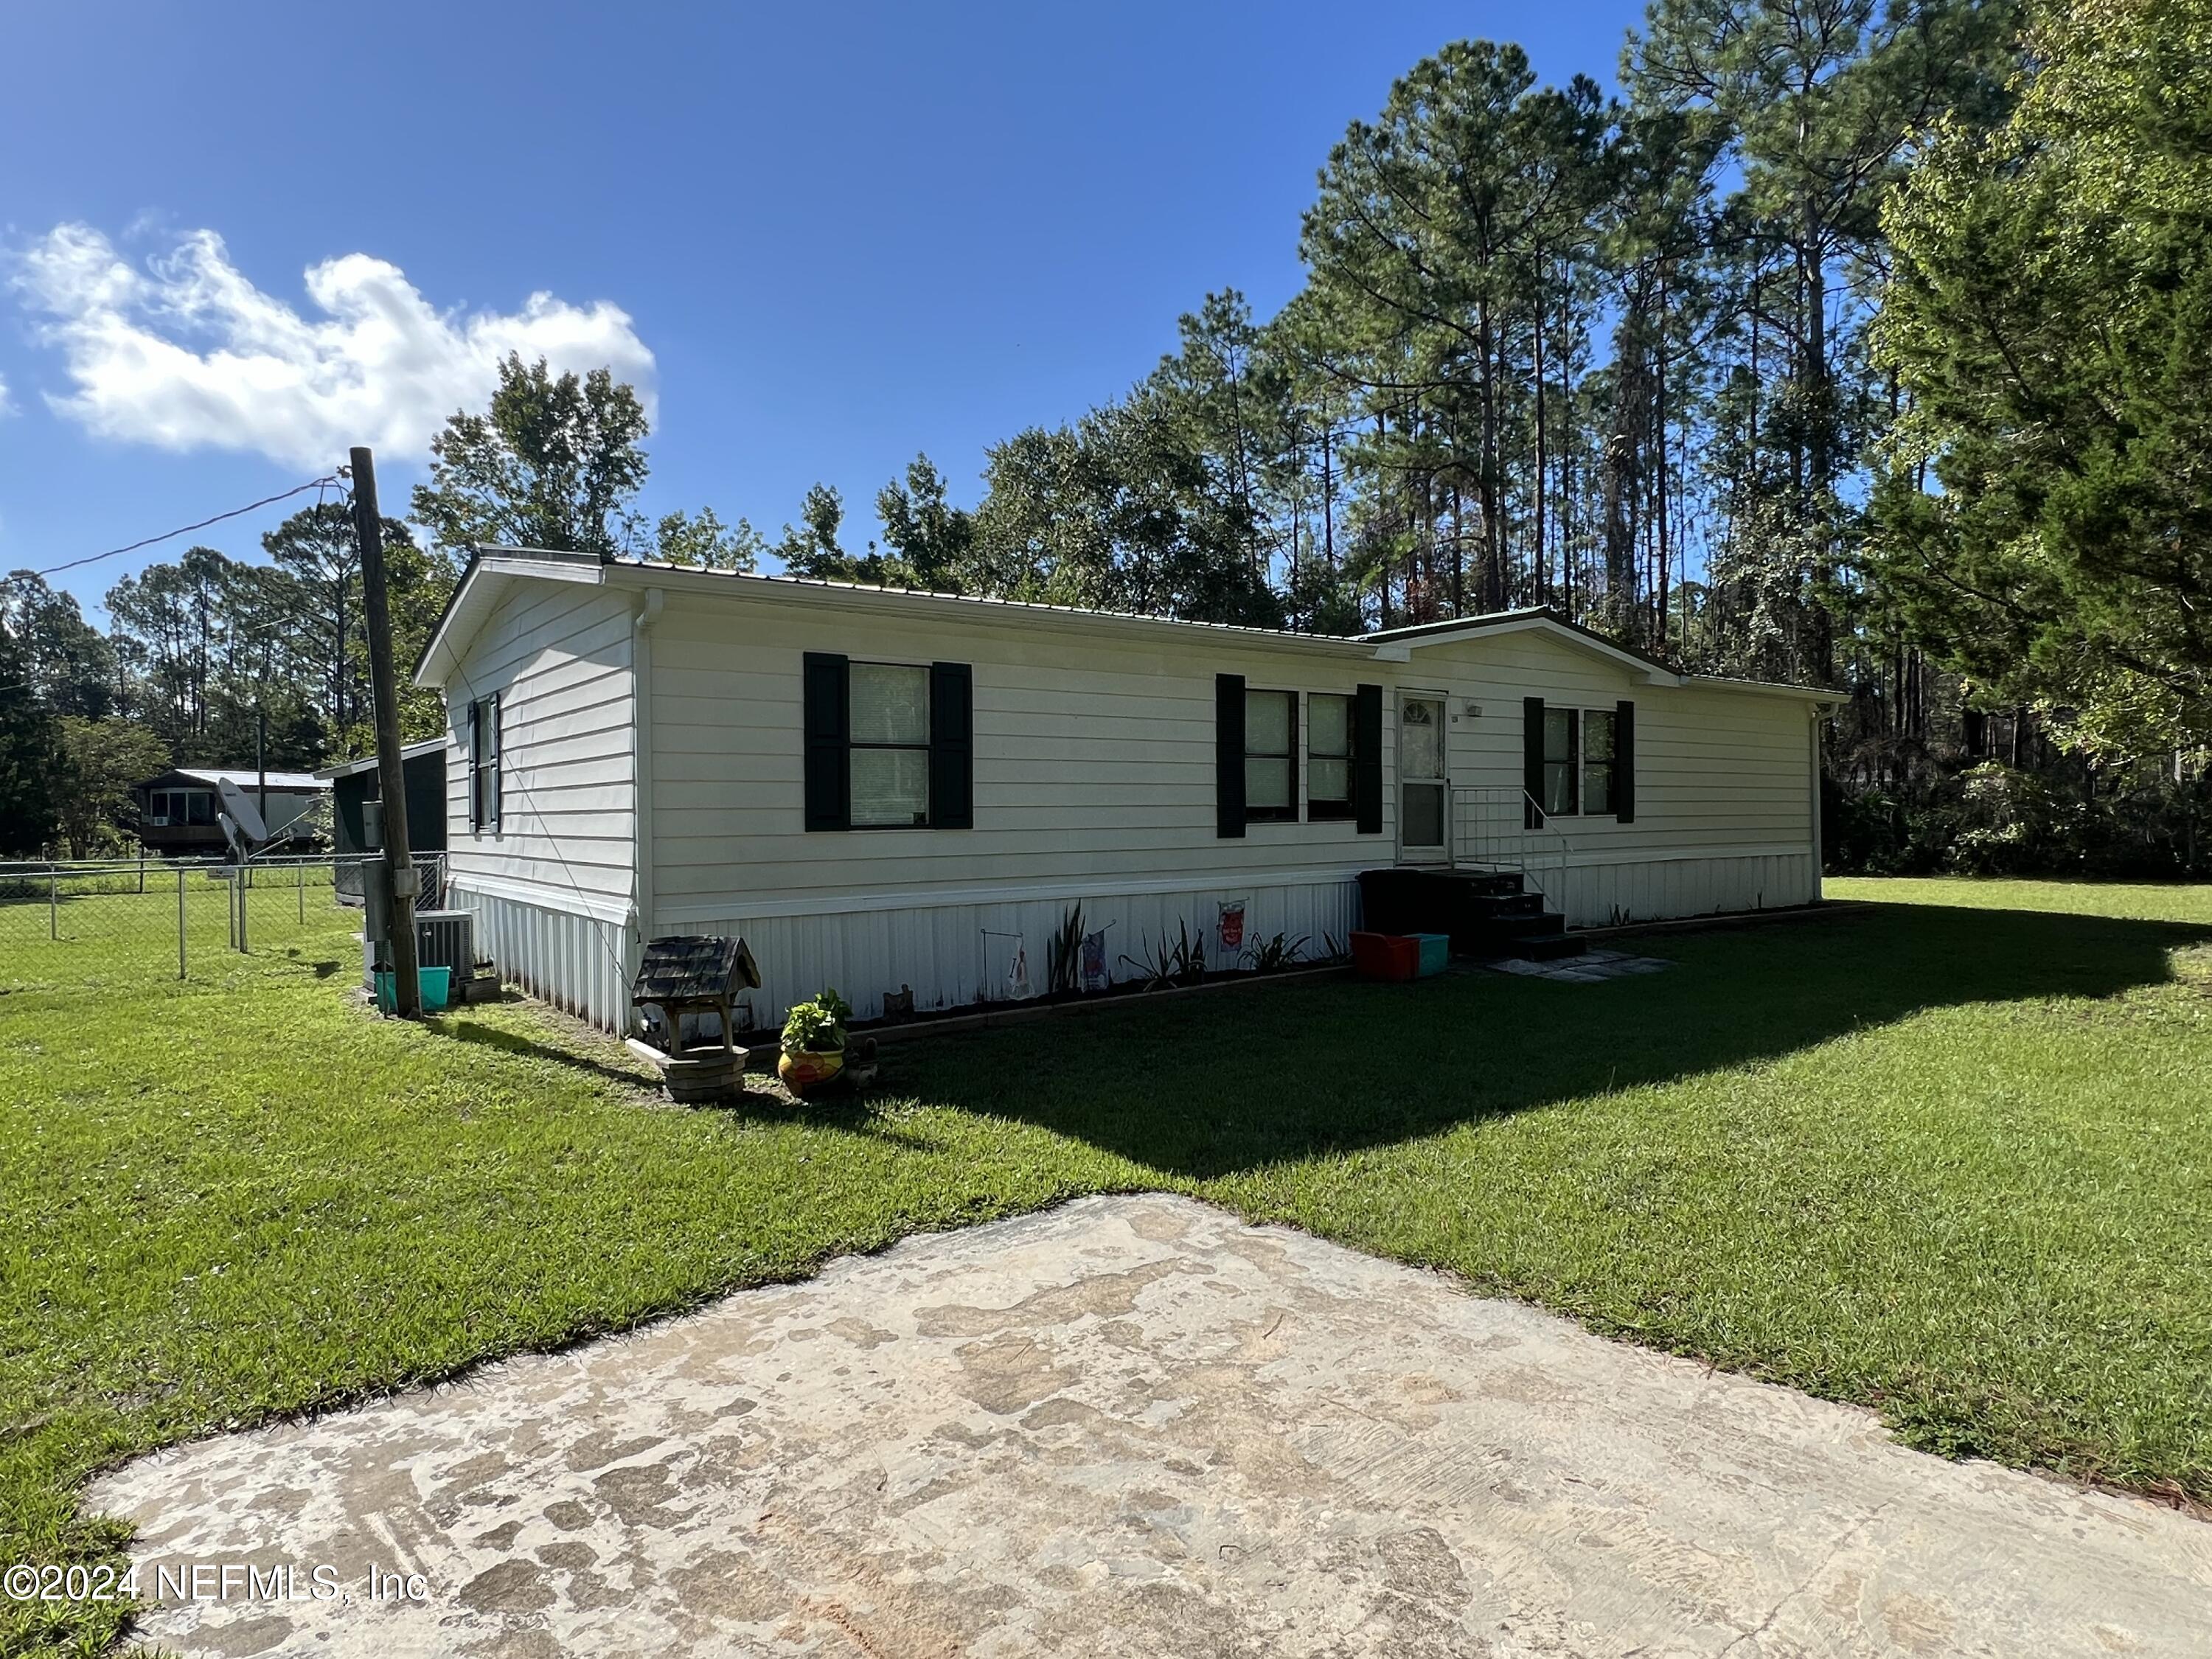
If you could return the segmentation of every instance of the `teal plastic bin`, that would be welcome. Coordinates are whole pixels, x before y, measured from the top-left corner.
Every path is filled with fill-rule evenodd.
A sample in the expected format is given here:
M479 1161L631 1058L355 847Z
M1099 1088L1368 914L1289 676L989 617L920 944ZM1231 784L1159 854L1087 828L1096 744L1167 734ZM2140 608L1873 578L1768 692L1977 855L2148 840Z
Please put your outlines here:
M422 1010L427 1012L442 1012L447 1006L451 991L451 970L448 967L418 967L418 984ZM395 994L393 974L380 970L374 975L376 997L380 1009L386 1013L393 1012Z
M1416 933L1409 935L1419 945L1419 964L1416 976L1427 977L1443 971L1449 964L1450 954L1450 939L1448 933Z

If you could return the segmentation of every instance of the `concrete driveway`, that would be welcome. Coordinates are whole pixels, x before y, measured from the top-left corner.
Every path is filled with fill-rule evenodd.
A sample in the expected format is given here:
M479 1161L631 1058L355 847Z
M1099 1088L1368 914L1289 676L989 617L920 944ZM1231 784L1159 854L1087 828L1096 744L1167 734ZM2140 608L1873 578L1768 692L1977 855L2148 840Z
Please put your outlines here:
M90 1502L139 1522L142 1594L170 1589L143 1634L185 1654L1083 1656L2202 1655L2212 1650L2212 1527L2154 1506L1900 1449L1868 1414L1593 1337L1566 1322L1286 1231L1254 1228L1183 1199L1103 1198L836 1263L810 1284L741 1294L635 1336L490 1367L464 1382L307 1424L202 1443L151 1458L98 1484Z

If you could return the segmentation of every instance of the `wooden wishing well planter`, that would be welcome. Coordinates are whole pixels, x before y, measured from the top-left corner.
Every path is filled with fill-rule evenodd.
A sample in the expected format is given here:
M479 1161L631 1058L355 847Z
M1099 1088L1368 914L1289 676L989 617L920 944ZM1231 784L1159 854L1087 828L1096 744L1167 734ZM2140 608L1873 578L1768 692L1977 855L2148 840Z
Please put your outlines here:
M657 1009L665 1038L665 1085L672 1101L694 1103L720 1099L741 1087L746 1051L734 1043L732 1004L743 991L761 987L757 964L742 939L720 936L674 936L652 940L646 945L631 996L634 1007ZM684 1035L686 1014L694 1016L694 1024L709 1010L719 1017L720 1047L687 1048Z

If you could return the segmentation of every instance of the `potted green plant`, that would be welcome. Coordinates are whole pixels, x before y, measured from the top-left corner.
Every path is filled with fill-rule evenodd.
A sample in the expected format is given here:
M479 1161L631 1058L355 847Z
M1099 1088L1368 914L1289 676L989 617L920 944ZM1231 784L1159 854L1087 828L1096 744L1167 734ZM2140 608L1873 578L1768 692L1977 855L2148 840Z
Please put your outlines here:
M793 1092L803 1095L835 1079L844 1068L848 1024L853 1011L834 988L825 988L815 999L792 1006L781 1033L778 1073Z

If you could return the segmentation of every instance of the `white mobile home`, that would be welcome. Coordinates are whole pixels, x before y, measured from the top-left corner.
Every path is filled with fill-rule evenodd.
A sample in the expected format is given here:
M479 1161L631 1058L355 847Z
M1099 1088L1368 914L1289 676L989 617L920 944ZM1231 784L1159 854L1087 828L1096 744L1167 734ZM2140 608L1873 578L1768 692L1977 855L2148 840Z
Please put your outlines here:
M479 945L509 979L610 1029L621 1030L641 940L675 933L746 937L767 981L749 1011L760 1025L829 983L867 1018L904 987L921 1009L964 1006L1044 988L1048 945L1077 904L1117 979L1184 929L1223 958L1276 933L1340 945L1360 922L1360 872L1395 866L1516 869L1575 926L1805 904L1820 895L1816 714L1832 693L1686 676L1540 612L1516 612L1354 637L1318 636L532 551L484 550L472 561L416 672L418 684L444 689L451 715L449 902L477 913Z

